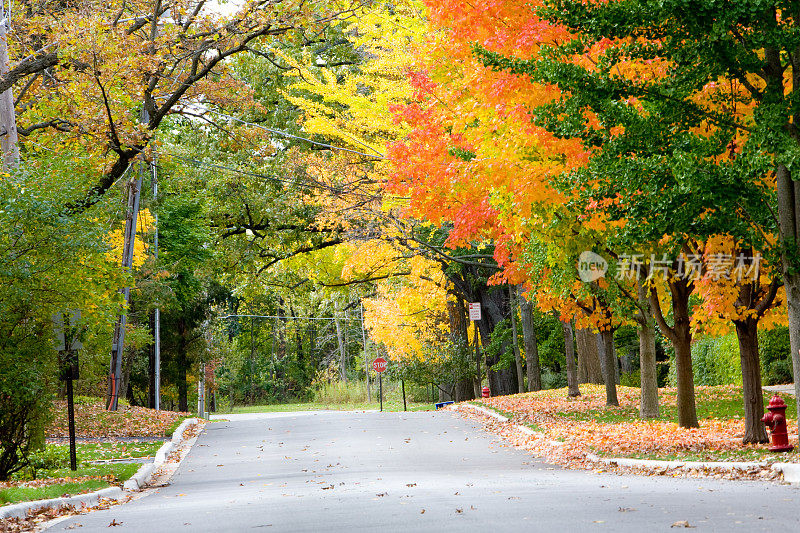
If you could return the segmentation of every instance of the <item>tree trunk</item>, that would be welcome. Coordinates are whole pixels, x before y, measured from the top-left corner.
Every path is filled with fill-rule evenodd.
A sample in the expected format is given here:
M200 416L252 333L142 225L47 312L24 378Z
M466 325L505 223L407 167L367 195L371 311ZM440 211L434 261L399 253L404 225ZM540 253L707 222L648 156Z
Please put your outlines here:
M525 392L523 367L518 344L517 332L516 315L517 301L516 292L510 284L508 286L510 306L510 311L512 327L512 346L514 354L517 377L518 390L519 394Z
M449 301L447 305L450 329L449 339L458 346L468 346L468 327L467 312L463 301L457 298L453 301ZM472 379L469 377L461 377L455 384L455 401L462 401L474 399L476 397Z
M539 391L542 387L539 355L538 348L538 342L533 320L533 304L526 299L523 295L520 295L520 316L522 325L524 350L527 368L528 386L528 391Z
M604 364L604 377L606 393L606 404L609 406L619 406L617 395L616 382L616 369L617 365L614 351L613 330L609 329L600 332L599 338L603 341L600 346Z
M604 384L601 362L599 355L599 342L598 335L586 329L577 329L576 334L578 353L579 375L581 382L596 384Z
M767 443L768 439L765 426L761 421L764 411L760 363L758 348L758 320L753 318L741 321L734 321L739 345L743 385L743 396L745 416L745 434L743 444L758 443Z
M154 409L155 407L156 386L155 379L156 370L155 357L155 341L148 346L148 394L147 407ZM151 331L155 331L155 313L154 311L150 313L150 327Z
M470 400L475 399L473 384L470 378L460 380L455 383L454 392L455 394L454 401L458 402Z
M506 316L508 308L508 293L500 287L484 287L479 292L482 309L482 319L477 323L480 332L481 344L484 349L489 345L491 335L497 325ZM490 390L493 396L515 394L518 390L516 369L512 364L507 368L496 369L491 367L499 362L499 355L484 358ZM508 345L501 347L501 351L508 349Z
M179 348L178 361L178 383L177 381L178 395L179 411L184 412L188 412L188 396L187 373L187 360L185 352L185 348L182 343Z
M776 169L778 214L781 241L783 245L782 258L782 270L787 302L787 309L791 352L797 410L800 414L800 251L800 181L794 181L789 170L785 165L781 164ZM800 416L798 416L798 427L800 430ZM780 72L776 76L783 76Z
M641 388L640 409L640 418L645 419L659 417L659 404L656 365L655 325L647 295L647 289L640 279L638 291L640 311L636 318L639 326L640 384Z
M689 304L689 298L694 286L692 281L681 278L669 282L672 302L672 309L674 320L674 326L669 326L664 319L655 287L650 294L650 300L654 315L661 330L670 340L674 346L677 381L677 401L679 426L686 428L694 428L699 427L696 411L696 406L691 355L691 345L692 337L690 325Z
M575 358L574 337L572 322L562 322L562 328L564 333L565 353L568 388L568 397L575 397L581 395L578 384L576 362Z

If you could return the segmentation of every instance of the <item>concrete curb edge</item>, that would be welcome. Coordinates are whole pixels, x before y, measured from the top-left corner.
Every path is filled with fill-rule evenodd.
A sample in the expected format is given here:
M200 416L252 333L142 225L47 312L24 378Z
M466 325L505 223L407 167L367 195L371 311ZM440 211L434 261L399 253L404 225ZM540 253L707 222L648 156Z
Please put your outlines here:
M156 469L166 462L168 455L175 449L182 439L184 432L188 426L198 421L198 418L186 418L173 433L172 439L164 443L156 453L153 463L143 464L133 476L126 481L123 485L124 490L131 491L140 489L149 483Z
M197 418L187 418L174 432L171 440L165 442L158 450L153 463L143 464L132 477L123 484L123 488L117 487L110 487L93 492L64 498L56 498L44 500L38 500L7 505L0 508L0 520L8 518L23 517L31 510L37 510L47 508L58 508L67 506L86 507L97 505L101 498L118 500L125 496L125 492L137 490L146 485L150 480L155 470L164 463L169 455L182 439L183 433L189 425L197 422Z

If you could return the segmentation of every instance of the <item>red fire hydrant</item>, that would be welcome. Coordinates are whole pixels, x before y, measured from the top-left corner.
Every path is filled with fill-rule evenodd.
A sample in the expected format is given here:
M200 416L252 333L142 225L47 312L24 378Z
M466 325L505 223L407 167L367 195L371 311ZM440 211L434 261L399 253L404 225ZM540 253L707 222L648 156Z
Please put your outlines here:
M490 396L490 390L488 386L484 386L482 389L482 397L485 398L489 398Z
M769 450L775 452L787 452L792 450L793 446L788 444L788 436L785 415L785 411L787 407L784 401L776 394L771 399L768 406L769 413L766 413L761 419L770 429L772 444Z

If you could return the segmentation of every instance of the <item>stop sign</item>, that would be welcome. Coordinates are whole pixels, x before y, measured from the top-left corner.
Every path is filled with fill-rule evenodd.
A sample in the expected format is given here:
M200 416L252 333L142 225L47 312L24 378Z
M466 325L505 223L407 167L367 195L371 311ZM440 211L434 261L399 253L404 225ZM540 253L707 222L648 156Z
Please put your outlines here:
M378 373L382 373L387 369L388 363L384 358L378 357L373 361L372 365L374 370Z

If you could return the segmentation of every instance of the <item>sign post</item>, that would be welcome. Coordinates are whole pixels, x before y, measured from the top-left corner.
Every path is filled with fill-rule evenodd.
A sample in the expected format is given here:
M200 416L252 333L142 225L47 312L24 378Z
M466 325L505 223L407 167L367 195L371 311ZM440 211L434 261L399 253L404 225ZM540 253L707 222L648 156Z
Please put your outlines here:
M62 313L57 313L52 316L56 345L59 355L59 379L66 381L68 412L69 444L70 448L70 471L77 471L76 445L73 380L79 378L78 352L82 347L78 325L81 317L80 310L73 310L68 318Z
M474 336L476 365L476 371L475 394L477 398L480 393L482 378L481 371L478 336L479 336L478 325L478 321L481 320L481 306L480 302L468 303L469 315L469 319L474 323Z
M372 365L377 374L378 372L379 382L380 411L383 412L382 382L382 373L388 368L388 363L383 357L379 357L374 360Z

